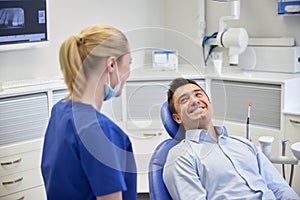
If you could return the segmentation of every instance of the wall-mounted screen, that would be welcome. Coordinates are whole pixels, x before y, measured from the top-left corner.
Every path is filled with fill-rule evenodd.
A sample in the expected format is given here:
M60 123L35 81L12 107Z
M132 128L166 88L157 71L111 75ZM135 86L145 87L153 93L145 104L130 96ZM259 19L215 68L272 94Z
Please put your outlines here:
M45 44L49 41L48 25L47 12L47 4L46 0L0 0L0 51L6 50L10 50L28 48L39 46L43 46Z

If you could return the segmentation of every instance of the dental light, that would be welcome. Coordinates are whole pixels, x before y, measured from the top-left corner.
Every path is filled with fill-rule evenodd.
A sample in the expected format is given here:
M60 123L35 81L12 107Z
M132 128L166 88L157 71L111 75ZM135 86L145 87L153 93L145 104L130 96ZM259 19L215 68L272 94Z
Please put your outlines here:
M232 66L237 66L238 64L238 55L242 53L247 47L248 41L248 35L247 31L243 28L227 28L227 26L226 22L229 20L238 20L240 15L240 0L215 0L213 1L224 2L230 2L231 4L231 16L224 16L220 18L219 23L219 30L216 38L218 46L228 48L229 50L229 65Z

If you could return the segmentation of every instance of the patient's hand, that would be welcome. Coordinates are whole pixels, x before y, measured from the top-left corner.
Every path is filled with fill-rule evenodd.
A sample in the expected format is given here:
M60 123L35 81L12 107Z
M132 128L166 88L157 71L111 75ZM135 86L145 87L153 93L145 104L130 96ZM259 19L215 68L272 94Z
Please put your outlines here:
M12 27L19 26L23 26L24 24L24 10L21 8L1 8L0 11L0 26L14 26Z

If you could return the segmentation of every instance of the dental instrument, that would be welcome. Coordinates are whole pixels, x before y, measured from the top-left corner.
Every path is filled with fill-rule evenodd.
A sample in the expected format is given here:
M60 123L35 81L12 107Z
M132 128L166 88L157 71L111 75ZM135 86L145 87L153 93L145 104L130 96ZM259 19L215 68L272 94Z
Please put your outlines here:
M249 102L248 105L248 112L246 124L246 129L247 127L246 132L246 138L251 141L250 125L250 114L252 106L252 102Z
M285 151L286 153L286 148L287 140L283 140L282 143L282 150L281 155L284 156L286 155ZM282 164L282 169L283 177L285 180L285 164Z

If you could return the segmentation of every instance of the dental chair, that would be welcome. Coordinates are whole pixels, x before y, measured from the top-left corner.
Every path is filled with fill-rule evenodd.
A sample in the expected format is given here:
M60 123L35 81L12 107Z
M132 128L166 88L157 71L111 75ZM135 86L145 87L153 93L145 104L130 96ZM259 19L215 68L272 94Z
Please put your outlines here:
M173 119L172 114L166 101L162 106L160 112L161 119L164 126L167 132L171 138L163 141L157 146L150 160L149 165L149 170L148 174L149 182L149 191L151 200L172 200L163 181L163 170L169 150L174 146L180 142L185 136L184 135L185 131L184 131L183 127L179 126Z

